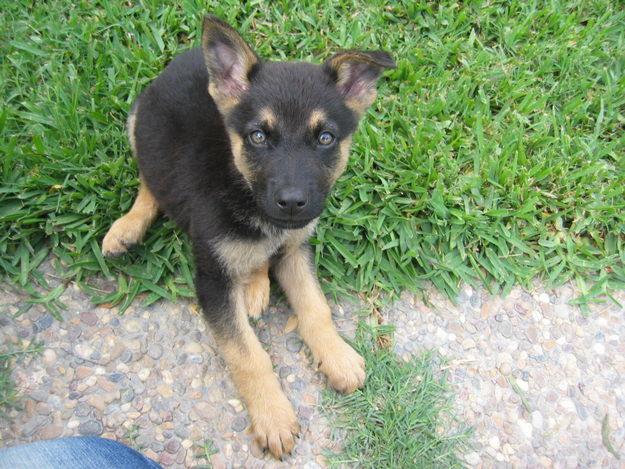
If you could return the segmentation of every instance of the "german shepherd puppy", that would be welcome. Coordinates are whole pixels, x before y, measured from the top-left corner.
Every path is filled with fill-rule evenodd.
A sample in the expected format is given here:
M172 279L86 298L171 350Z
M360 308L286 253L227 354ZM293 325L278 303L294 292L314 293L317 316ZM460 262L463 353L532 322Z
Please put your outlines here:
M175 58L134 103L128 121L128 135L140 168L140 188L132 209L113 224L103 241L102 252L109 256L119 255L140 241L160 210L176 222L191 238L196 266L196 288L199 301L238 390L247 405L255 440L278 458L292 450L299 427L294 409L284 394L267 355L249 324L247 316L258 317L268 305L270 290L268 273L271 268L297 316L298 330L332 388L349 394L363 385L365 378L364 360L338 334L331 320L331 312L318 283L307 242L314 230L328 193L346 166L351 139L360 118L376 96L375 85L383 70L396 66L387 52L348 51L336 54L320 66L308 63L262 61L235 30L213 15L204 18L202 48L190 50Z

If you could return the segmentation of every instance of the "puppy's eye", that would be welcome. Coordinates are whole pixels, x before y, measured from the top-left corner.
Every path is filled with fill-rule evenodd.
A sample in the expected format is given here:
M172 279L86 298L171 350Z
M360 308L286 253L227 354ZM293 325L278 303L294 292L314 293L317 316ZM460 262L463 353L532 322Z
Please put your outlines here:
M332 144L335 139L334 135L327 131L326 131L319 133L318 141L320 145L322 145L326 146Z
M266 135L263 131L259 130L256 130L249 134L248 138L251 143L257 145L261 145L265 143L267 139Z

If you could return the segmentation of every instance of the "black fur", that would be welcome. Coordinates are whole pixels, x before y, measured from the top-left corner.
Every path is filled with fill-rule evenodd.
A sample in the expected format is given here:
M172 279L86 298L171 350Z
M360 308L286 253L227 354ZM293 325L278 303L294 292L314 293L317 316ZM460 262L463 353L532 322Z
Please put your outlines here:
M285 229L302 227L319 216L333 181L332 175L340 157L338 144L355 131L359 116L347 104L345 95L337 86L337 70L327 63L323 66L306 63L278 62L257 62L251 64L244 78L250 85L236 100L236 105L224 115L208 91L209 81L206 50L199 48L185 52L173 60L162 73L139 97L134 105L136 150L141 174L161 210L190 235L197 267L196 281L198 298L215 334L236 336L229 295L235 279L214 248L216 241L226 239L259 242L270 236L278 236ZM294 216L285 215L276 202L278 192L292 188L300 189L306 198L306 206ZM229 79L230 49L237 46L231 38L218 35L210 37L211 44L219 44L221 48L213 67L224 67L220 80ZM248 181L235 165L227 128L243 140L245 159L253 177ZM364 78L376 80L383 68L392 65L389 55L381 53L389 63L365 65ZM309 129L308 122L312 110L321 110L326 117L321 128ZM275 125L269 128L258 121L259 111L268 107L276 117ZM256 129L264 131L267 137L266 145L253 145L248 136ZM319 132L329 130L337 138L331 146L318 145ZM233 90L240 91L238 82L233 85ZM277 251L268 253L268 257L276 255Z

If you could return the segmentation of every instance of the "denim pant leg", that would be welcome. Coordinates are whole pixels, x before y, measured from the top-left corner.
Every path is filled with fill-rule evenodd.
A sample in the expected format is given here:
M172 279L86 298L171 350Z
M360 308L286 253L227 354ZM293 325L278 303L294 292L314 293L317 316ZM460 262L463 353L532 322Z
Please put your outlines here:
M125 445L112 440L95 437L69 437L52 440L38 441L33 443L0 449L0 469L123 469L127 468L148 469L162 469L158 464Z

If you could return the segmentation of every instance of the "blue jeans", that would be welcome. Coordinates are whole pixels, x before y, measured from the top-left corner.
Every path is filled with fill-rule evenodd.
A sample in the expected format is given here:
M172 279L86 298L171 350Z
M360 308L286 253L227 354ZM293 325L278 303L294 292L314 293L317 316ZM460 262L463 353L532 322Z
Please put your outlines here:
M0 449L0 469L119 469L123 468L154 469L162 469L160 465L127 446L112 440L95 437L69 437L59 439L39 441L33 443Z

